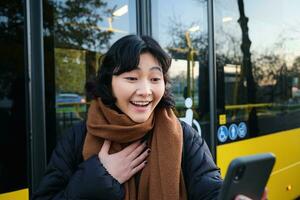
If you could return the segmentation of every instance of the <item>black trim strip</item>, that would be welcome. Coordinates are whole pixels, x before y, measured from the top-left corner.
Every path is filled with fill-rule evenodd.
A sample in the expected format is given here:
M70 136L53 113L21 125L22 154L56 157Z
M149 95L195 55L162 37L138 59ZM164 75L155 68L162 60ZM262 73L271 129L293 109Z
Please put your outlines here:
M216 132L217 121L216 106L216 94L217 96L216 89L216 64L215 51L214 30L214 20L213 9L214 11L213 4L213 0L208 0L208 51L209 79L209 85L210 115L210 140L208 141L208 145L211 151L213 157L216 161L216 136L215 138Z
M42 1L26 0L26 24L27 54L28 76L29 102L29 119L30 151L30 175L31 179L30 186L30 194L36 189L39 182L42 177L46 167L46 146L45 111L45 100L44 93L45 95L44 80L44 65L43 42L43 16Z
M151 9L151 0L136 0L137 18L137 34L140 35L152 35Z

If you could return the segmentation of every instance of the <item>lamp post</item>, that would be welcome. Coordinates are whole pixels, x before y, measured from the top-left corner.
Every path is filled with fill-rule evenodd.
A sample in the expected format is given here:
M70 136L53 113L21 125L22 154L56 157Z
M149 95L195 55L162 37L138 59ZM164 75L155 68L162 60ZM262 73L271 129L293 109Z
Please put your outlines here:
M191 97L191 83L190 78L191 80L190 73L190 60L192 60L192 55L191 50L192 52L190 37L189 31L186 31L185 34L185 36L187 44L188 49L187 54L187 88L186 95L187 97Z
M185 32L185 37L188 49L187 56L187 94L186 92L187 97L192 97L193 103L194 101L194 69L195 65L194 58L194 53L195 51L192 45L190 34L191 32L195 32L200 30L200 27L198 26L194 26L190 28ZM191 71L192 71L192 75L191 76ZM192 81L191 79L192 77ZM191 69L192 67L192 70Z

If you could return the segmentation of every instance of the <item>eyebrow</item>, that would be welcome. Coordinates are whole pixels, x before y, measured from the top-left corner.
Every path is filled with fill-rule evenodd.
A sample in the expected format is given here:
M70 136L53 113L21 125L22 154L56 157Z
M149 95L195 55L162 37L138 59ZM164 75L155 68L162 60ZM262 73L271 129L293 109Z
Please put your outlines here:
M158 66L154 66L150 68L150 71L157 70L161 72L162 72L162 68ZM142 68L138 67L136 68L139 70Z

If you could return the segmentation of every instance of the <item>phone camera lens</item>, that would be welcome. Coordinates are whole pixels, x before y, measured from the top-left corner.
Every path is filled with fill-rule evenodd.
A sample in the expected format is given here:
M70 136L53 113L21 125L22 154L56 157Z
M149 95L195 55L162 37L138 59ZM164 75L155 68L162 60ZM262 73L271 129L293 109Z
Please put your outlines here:
M234 175L234 179L233 177L234 181L239 181L242 177L244 173L245 169L245 166L241 166L239 167L238 167L235 174Z

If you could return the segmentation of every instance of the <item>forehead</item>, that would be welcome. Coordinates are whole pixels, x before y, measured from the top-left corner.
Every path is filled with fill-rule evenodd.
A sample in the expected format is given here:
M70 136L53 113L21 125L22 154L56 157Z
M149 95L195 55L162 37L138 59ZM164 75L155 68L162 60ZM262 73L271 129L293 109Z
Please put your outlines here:
M139 64L138 63L137 69L142 69L155 70L162 71L162 69L161 65L158 61L152 54L148 53L144 53L140 55Z

